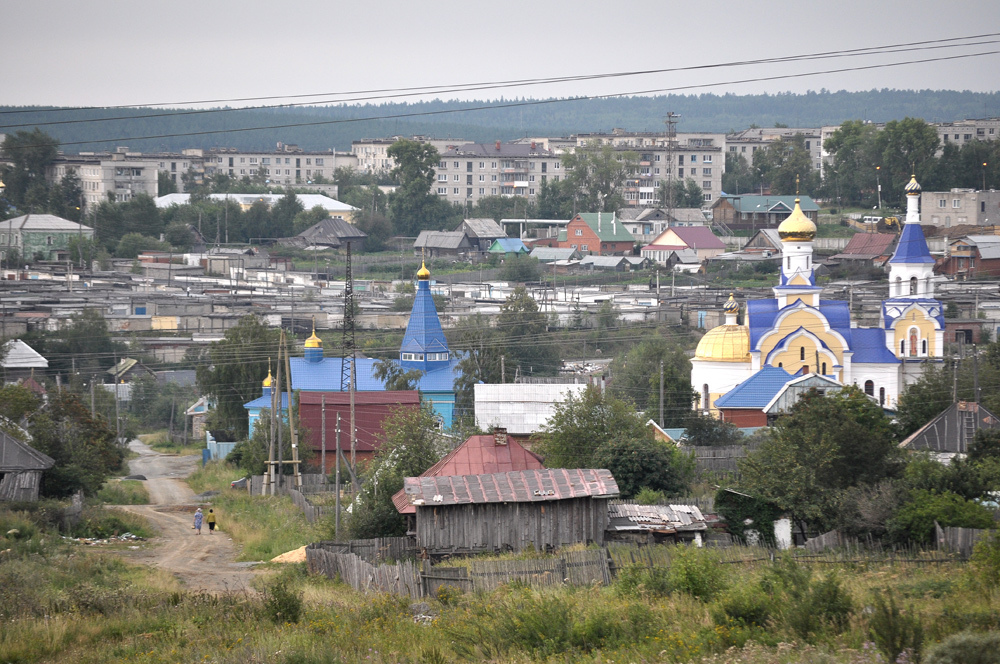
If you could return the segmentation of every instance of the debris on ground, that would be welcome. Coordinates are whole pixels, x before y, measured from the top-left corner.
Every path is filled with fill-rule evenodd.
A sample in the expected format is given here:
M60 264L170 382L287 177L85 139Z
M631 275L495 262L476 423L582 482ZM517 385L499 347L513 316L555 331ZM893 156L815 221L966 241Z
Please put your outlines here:
M73 541L92 546L120 542L130 542L145 541L145 538L136 535L128 532L118 535L114 535L104 538L89 538L83 537L77 538L64 536L63 539Z
M270 562L277 563L300 563L306 561L306 545L299 548L279 555L271 559Z

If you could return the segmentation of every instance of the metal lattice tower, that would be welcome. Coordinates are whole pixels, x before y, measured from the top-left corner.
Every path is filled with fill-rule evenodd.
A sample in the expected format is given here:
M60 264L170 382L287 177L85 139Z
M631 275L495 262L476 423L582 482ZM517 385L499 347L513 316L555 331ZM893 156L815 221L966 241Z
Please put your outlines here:
M342 364L341 391L346 392L351 391L352 387L351 372L355 357L355 326L351 249L350 241L347 244L344 301L343 330L342 341Z

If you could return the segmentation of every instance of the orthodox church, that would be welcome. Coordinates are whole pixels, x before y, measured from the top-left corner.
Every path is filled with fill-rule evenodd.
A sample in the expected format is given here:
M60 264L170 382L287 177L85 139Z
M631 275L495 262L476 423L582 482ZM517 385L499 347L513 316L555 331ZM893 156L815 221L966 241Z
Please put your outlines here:
M813 221L804 215L796 198L794 211L777 228L783 251L779 284L773 288L774 298L747 301L743 324L737 324L740 307L732 296L724 305L726 323L709 331L701 340L692 361L692 387L700 393L696 408L718 415L717 401L766 367L778 367L797 377L814 373L844 384L855 384L887 409L894 409L905 386L919 378L927 362L940 362L943 353L944 323L942 304L934 298L932 275L934 263L921 228L919 211L920 187L914 176L906 187L907 215L896 250L889 262L889 297L882 303L879 327L860 327L852 320L848 302L821 299L822 288L816 285L813 258L813 242L817 229Z
M449 349L430 290L430 272L423 264L417 274L417 287L411 312L397 362L403 371L418 370L422 373L416 385L421 394L422 401L429 404L444 428L450 427L453 419L455 400L454 380L460 375L459 360ZM340 357L325 357L321 339L314 332L305 342L303 357L290 358L292 389L308 392L341 392L344 359ZM386 390L385 384L374 376L376 360L359 356L355 361L354 374L354 387L357 392L380 392ZM262 396L243 405L248 411L250 430L262 410L271 408L271 395L272 378L270 371L263 382ZM287 392L281 394L283 410L287 408Z

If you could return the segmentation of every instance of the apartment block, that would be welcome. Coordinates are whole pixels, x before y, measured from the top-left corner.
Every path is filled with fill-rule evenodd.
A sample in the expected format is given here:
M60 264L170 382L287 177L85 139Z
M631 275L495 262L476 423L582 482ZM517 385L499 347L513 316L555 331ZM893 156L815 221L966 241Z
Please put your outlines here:
M488 196L518 196L533 200L539 191L541 183L551 178L553 182L559 181L565 174L559 156L535 143L504 143L498 141L488 144L468 143L443 152L436 173L435 192L450 202L464 204L476 204L480 198Z
M387 138L368 138L352 141L351 152L357 160L357 169L362 172L377 173L387 173L395 168L395 161L387 155L387 150L392 144L401 139L406 139L424 143L428 143L442 153L466 143L466 140L453 138L443 139L420 136L404 137L400 135Z
M730 153L742 155L752 166L754 153L758 150L767 148L772 142L782 139L790 139L799 134L804 137L805 147L809 153L814 169L822 173L823 165L823 128L754 128L727 135L725 139L727 148Z
M306 151L295 145L279 143L274 151L241 151L234 148L214 148L205 151L204 164L206 178L216 173L222 173L236 179L249 178L260 178L262 169L264 178L270 184L279 186L309 184L317 178L332 180L336 169L342 167L357 169L358 163L357 157L352 153L329 151Z
M158 194L158 166L161 157L128 152L124 147L110 153L83 152L78 155L59 155L49 167L46 176L49 181L57 182L70 172L75 172L80 180L85 206L95 205L112 197L119 202L131 200L137 195L145 194L155 198Z
M983 119L968 119L960 121L933 123L937 130L941 148L948 143L955 144L960 147L966 143L976 140L995 140L1000 133L1000 118L987 118Z
M983 226L1000 224L1000 191L992 190L986 191L956 188L946 192L931 192L925 191L921 193L921 223L947 227L962 225L972 225Z

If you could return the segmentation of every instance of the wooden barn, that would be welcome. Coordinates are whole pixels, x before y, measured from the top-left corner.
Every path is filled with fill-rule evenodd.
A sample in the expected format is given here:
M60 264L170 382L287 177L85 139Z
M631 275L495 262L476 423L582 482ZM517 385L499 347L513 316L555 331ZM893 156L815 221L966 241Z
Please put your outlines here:
M619 495L617 484L609 471L602 469L535 469L482 475L436 476L405 478L404 491L408 500L416 509L416 544L430 555L502 551L545 550L578 543L603 543L608 521L608 500Z
M37 501L42 472L52 467L55 463L53 459L0 430L0 501Z

